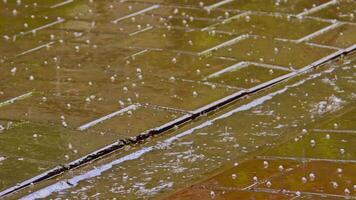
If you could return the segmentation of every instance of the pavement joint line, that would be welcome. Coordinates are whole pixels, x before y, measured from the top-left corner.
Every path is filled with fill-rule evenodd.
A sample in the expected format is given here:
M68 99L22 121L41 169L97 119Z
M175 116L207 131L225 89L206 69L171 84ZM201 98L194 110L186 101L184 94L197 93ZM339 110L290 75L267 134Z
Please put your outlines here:
M296 40L292 39L280 38L277 37L273 39L277 41L287 42L294 43L298 43ZM257 35L256 36L257 38Z
M147 8L146 8L134 13L121 17L112 21L112 22L116 24L117 23L126 19L137 16L138 15L142 14L149 11L156 9L160 7L160 5L156 4L151 6Z
M157 25L154 26L157 28L159 28L168 30L183 30L187 32L196 31L201 31L201 28L184 27L180 26L170 26L170 28L169 29L165 26Z
M220 70L205 77L203 80L205 80L216 77L220 76L222 74L236 70L246 67L250 64L249 63L244 61L240 61L242 62L239 62L230 66Z
M303 18L307 19L311 19L317 21L331 23L342 22L344 21L340 21L335 19L327 19L314 16L303 16Z
M143 49L145 50L140 50L140 51L135 53L131 55L126 57L126 59L130 58L134 59L135 57L145 53L149 51L148 49Z
M141 103L142 107L150 108L155 109L161 110L168 111L176 113L185 114L191 114L191 112L190 111L181 109L175 108L164 106L158 105L147 103Z
M343 48L340 48L332 46L319 44L314 43L310 42L309 42L304 43L311 46L320 47L318 48L323 48L335 50L340 50Z
M306 15L311 14L326 8L333 5L337 4L338 1L336 0L332 0L330 1L325 3L318 6L312 8L303 12L298 14L297 16L300 17Z
M356 26L356 23L354 22L346 21L338 19L327 19L314 16L306 16L303 18L311 19L322 22L333 23L342 23L350 25Z
M168 19L187 19L187 17L181 16L170 16L172 15L168 16L167 15L152 13L154 14L148 13L143 14L149 17L162 17ZM213 21L213 22L217 21L221 22L222 20L223 19L214 18L198 17L194 17L194 21Z
M263 67L273 69L285 71L290 71L288 72L294 71L294 68L292 67L289 68L281 66L268 64L266 63L252 62L248 61L249 64L254 65L261 67Z
M16 55L15 57L19 57L30 53L41 49L43 48L50 47L50 45L54 44L55 42L56 41L52 41L47 43L33 48L25 51Z
M119 32L120 33L110 32L109 31L105 32L96 30L89 30L91 31L85 34L99 34L116 35L126 35L124 36L128 35L127 33L123 33ZM50 30L59 31L64 31L73 33L78 32L83 32L83 30L82 29L68 28L56 28L54 27Z
M220 25L228 22L234 19L239 19L237 18L243 17L251 13L250 11L247 11L240 13L229 18L222 20L224 21L218 22L208 26L201 29L203 31L208 31L212 29L214 27L218 25Z
M232 45L237 43L238 42L239 42L248 38L249 36L245 34L238 36L232 39L215 46L198 53L199 56L208 54L209 53L212 51L219 49L223 47Z
M213 30L209 30L209 31L220 34L231 35L238 35L232 32L219 30L211 29Z
M140 104L133 104L124 108L109 114L94 120L85 124L84 124L77 128L79 131L83 131L88 129L98 124L103 122L104 121L112 118L116 116L124 113L129 111L137 109L139 106L140 108Z
M131 49L142 50L152 51L167 52L167 51L170 52L178 53L183 54L195 56L197 56L197 53L195 52L186 51L182 50L167 49L157 48L145 47L133 46L128 47Z
M313 129L313 131L317 132L332 133L339 133L352 134L356 134L356 130L340 130L324 129Z
M246 61L242 61L235 64L225 68L207 76L202 80L206 80L211 78L220 76L222 74L230 72L244 68L249 66L250 65L257 65L255 66L266 68L279 70L288 71L290 72L295 70L294 69L293 67L292 69L280 66L267 64L266 63L262 63Z
M217 58L224 60L233 61L237 61L237 59L229 57L219 56L214 56Z
M42 30L49 27L62 23L66 20L62 18L60 18L55 21L44 25L28 31L26 32L20 33L13 36L13 38L15 38L21 36L27 35L32 33L36 33L37 31Z
M0 192L0 197L4 197L29 186L47 179L52 178L66 171L77 168L108 155L111 154L127 145L133 145L153 136L162 134L167 131L177 128L203 115L214 111L220 108L228 105L246 96L273 86L279 83L321 65L345 55L354 52L356 49L356 44L345 49L338 51L315 62L299 70L280 77L254 87L246 91L239 91L207 105L193 111L193 114L187 114L160 126L156 128L148 130L135 137L119 141L104 147L78 159L63 166L56 167L37 176L17 184ZM128 157L126 156L117 161L123 162L129 159L133 159L146 153L152 151L152 149L143 149L130 157L131 153ZM183 136L181 135L177 135L165 142L169 142Z
M195 83L196 84L201 84L213 87L214 86L216 86L229 89L242 90L246 90L245 88L237 87L229 85L222 84L218 83L215 83L202 80L204 81L199 81L187 79L182 78L184 79L177 79L183 82Z
M133 36L146 31L153 29L153 26L149 26L145 28L131 33L130 32L129 36Z
M344 24L343 22L338 22L334 23L329 26L323 28L317 31L297 40L297 43L299 43L303 42L308 41L331 30L335 29Z
M290 160L302 162L310 162L321 161L325 162L342 163L351 163L356 164L356 160L348 160L330 159L317 158L301 157L295 157L277 156L256 156L257 159L272 160Z
M230 89L241 90L246 91L247 89L245 88L233 86L219 83L215 83L207 81L203 81L202 84L212 86L212 88L214 84L215 85L219 87Z
M305 191L299 191L301 195L311 195L325 197L333 197L349 199L355 199L356 196L350 195L349 196L345 195L341 195L326 193L309 192ZM281 191L284 189L279 189L261 188L254 188L253 191L259 192L263 192L276 194L281 193L290 194L294 194L294 195L298 192L296 191L288 190L284 190L284 192Z
M356 26L356 23L352 22L341 21L344 23L348 25Z
M53 5L51 6L50 7L51 9L66 5L70 3L74 2L74 0L67 0Z
M235 0L224 0L219 2L218 2L214 4L204 7L205 9L209 11L215 8L219 7L223 5L234 1Z
M19 96L13 98L5 101L4 102L0 102L0 108L5 106L8 105L15 103L17 101L22 100L26 98L31 97L33 94L33 92L29 92L24 94L23 94Z

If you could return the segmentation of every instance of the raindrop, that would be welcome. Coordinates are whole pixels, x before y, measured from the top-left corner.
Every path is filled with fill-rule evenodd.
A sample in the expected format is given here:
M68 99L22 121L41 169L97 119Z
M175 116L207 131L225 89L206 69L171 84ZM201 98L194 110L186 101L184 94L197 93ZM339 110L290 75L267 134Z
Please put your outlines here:
M5 40L9 40L11 38L9 36L5 35L3 37Z
M122 101L120 100L117 102L119 103L121 107L122 107L126 104Z
M14 66L11 70L11 74L14 75L16 74L17 68L15 67Z
M198 95L199 94L195 91L193 91L193 97L197 97Z
M312 147L314 147L316 143L314 139L312 139L311 141L310 139L310 143Z
M65 127L67 127L68 126L66 122L64 121L62 121L62 125Z
M254 176L253 179L254 182L258 182L258 177L256 176Z
M334 182L331 182L333 188L336 189L338 188L338 183L333 181Z
M344 191L345 195L350 195L350 190L347 188L346 187Z
M123 87L123 91L126 92L128 91L128 89L125 85L125 87Z
M272 183L269 181L267 181L266 185L268 188L272 186Z
M309 175L309 179L312 181L314 181L316 177L314 173L310 173Z
M302 182L305 183L307 182L307 178L306 177L302 177Z
M172 76L168 79L172 82L174 82L176 80L175 77Z
M18 13L16 9L15 8L12 12L12 13L15 17Z
M283 171L284 169L283 165L279 165L278 169L279 171Z
M268 168L269 166L269 165L268 161L265 161L263 162L264 168Z

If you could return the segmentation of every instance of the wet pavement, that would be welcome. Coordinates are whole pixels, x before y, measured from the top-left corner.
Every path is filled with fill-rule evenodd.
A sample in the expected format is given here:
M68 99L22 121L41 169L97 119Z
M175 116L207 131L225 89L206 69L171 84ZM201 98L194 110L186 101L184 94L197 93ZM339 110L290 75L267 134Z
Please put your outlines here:
M5 0L0 2L0 139L0 196L11 199L23 198L96 199L298 199L356 199L356 163L355 90L356 57L353 52L356 47L355 2L350 0L235 1L155 0L116 1L110 0L51 0L45 1L23 0L15 1Z

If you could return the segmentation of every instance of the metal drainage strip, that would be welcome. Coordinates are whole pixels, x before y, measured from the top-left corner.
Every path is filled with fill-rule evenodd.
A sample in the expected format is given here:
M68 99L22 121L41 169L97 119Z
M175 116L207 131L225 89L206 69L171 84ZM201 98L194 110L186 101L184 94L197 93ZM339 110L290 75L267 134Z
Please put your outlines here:
M286 80L322 65L333 60L356 51L356 44L344 49L340 50L313 63L303 68L285 75L276 78L270 81L261 84L247 90L237 92L212 103L196 110L179 118L154 129L149 130L135 137L122 140L109 145L87 155L74 161L62 166L58 166L50 170L7 189L0 192L0 197L6 196L39 182L52 178L72 169L80 167L88 163L108 155L122 148L127 145L134 145L152 136L161 134L176 127L180 126L205 114L210 113L235 101L245 96L256 93L264 89L268 88Z

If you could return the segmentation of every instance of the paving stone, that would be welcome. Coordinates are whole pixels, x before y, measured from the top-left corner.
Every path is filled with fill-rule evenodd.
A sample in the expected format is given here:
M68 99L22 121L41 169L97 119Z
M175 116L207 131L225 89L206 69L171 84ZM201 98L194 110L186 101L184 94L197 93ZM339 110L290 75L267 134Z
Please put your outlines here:
M303 136L303 138L296 141L292 141L285 145L274 149L265 154L268 155L279 156L286 157L290 157L323 159L333 159L350 160L354 160L356 156L354 153L353 143L356 138L355 134L339 134L321 133L313 133ZM312 144L315 142L315 145Z
M356 41L355 37L356 31L356 24L354 25L349 24L345 24L343 25L325 33L311 40L311 42L314 42L319 44L332 46L342 48L346 48L353 45Z
M151 51L147 50L141 54L135 56L131 56L129 60L130 61L129 66L132 68L140 68L144 74L153 74L158 71L162 72L162 76L167 78L167 80L171 78L189 79L198 81L203 79L210 74L236 64L236 61L230 60L214 57L204 57L193 55L185 54L177 52L159 51Z
M324 48L320 48L304 44L297 44L292 42L288 42L268 39L259 37L251 37L236 43L219 49L212 54L218 56L231 57L241 61L261 62L267 64L283 66L288 68L291 67L296 69L301 68L326 56L336 51Z
M185 19L190 21L192 17L195 21L195 19L210 20L218 22L219 21L227 18L238 13L239 12L227 12L220 10L213 10L209 11L205 9L201 8L185 7L178 7L162 6L154 10L147 12L147 15L152 15L150 14L167 17L171 16L177 18Z
M3 44L0 48L1 56L0 58L4 61L7 60L13 60L18 57L43 49L49 49L56 44L58 44L67 39L71 37L74 37L72 33L57 31L56 32L48 30L40 30L35 32L35 35L31 32L27 32L23 35L20 34L15 36L15 40L9 39L11 40L1 40L0 43Z
M320 124L314 128L318 129L318 132L323 132L324 129L326 131L324 132L330 131L332 134L334 130L335 132L335 133L339 131L347 130L351 131L355 131L355 123L354 125L356 111L353 107L353 109L347 110L346 112L339 115L337 115L333 118L329 120L324 123Z
M0 141L1 145L0 150L6 159L5 161L0 164L0 173L1 175L0 188L4 189L14 185L19 182L37 175L45 171L49 168L52 168L59 164L67 162L65 155L71 156L76 154L72 150L68 149L68 145L71 141L68 140L68 131L57 129L43 125L38 125L27 123L12 123L9 129L4 132L0 135L1 140Z
M184 200L205 199L215 199L219 200L226 199L270 199L277 200L290 199L293 197L291 196L279 194L274 194L259 192L240 191L228 190L213 190L205 189L191 188L193 189L185 190L181 191L176 194L169 197L169 199L178 200Z
M324 0L320 1L314 0L309 1L303 0L289 1L285 1L263 0L248 0L238 1L236 0L219 7L224 9L251 10L256 11L273 12L290 13L297 14L310 9L314 7L322 4L328 2L328 0Z
M260 182L266 182L270 177L279 176L287 171L292 170L297 167L298 162L292 161L275 161L255 160L253 159L248 161L241 163L237 166L227 170L220 174L206 181L201 185L193 186L196 187L205 187L213 190L221 188L220 189L224 190L224 188L231 189L240 189L242 190ZM282 170L280 166L284 167Z
M183 30L169 30L162 28L155 28L144 32L137 34L130 38L130 41L128 45L135 47L139 47L143 49L148 48L157 48L167 50L184 51L188 51L197 53L216 47L222 43L227 42L235 38L234 37L222 34L218 34L212 35L206 32L198 31L193 31L187 32ZM146 38L143 40L140 38Z
M219 23L217 26L213 27L215 30L220 31L227 32L239 35L243 34L247 34L267 36L279 38L292 39L298 39L310 34L325 27L329 25L328 23L305 19L299 19L295 17L286 16L280 15L261 15L254 14L237 17L235 19L229 20L226 22Z
M160 109L143 105L135 109L119 115L111 119L105 121L87 130L96 133L105 134L105 137L112 137L113 139L117 138L124 139L136 136L148 130L156 128L177 118L183 115L184 113L170 111L163 108Z
M192 6L193 7L202 7L211 5L216 3L216 1L214 0L207 0L203 1L195 0L170 0L163 2L164 5L181 6L188 7ZM156 4L163 3L159 0L135 0L131 2L139 2L146 3L151 3L149 4L156 3ZM128 1L130 2L132 1Z
M337 3L326 8L322 9L317 12L310 14L312 16L318 17L326 19L333 19L343 21L356 22L356 17L355 19L356 11L355 13L356 3L352 0L340 0L335 2Z
M355 163L348 163L326 162L311 162L305 164L301 167L294 170L279 177L274 178L273 177L271 181L272 185L270 188L279 190L283 189L293 191L299 191L323 194L339 195L346 196L354 196L353 186L356 180L354 175ZM350 193L344 191L348 189ZM305 178L303 181L303 177Z
M207 80L214 83L218 83L228 85L244 88L251 88L262 83L266 82L283 75L287 74L289 71L282 70L278 69L269 68L265 66L260 66L252 64L248 64L246 65L241 65L242 67L237 66L235 69L231 69L231 71L225 72L221 74L214 75L214 73L207 76Z

